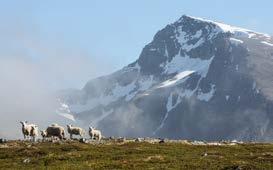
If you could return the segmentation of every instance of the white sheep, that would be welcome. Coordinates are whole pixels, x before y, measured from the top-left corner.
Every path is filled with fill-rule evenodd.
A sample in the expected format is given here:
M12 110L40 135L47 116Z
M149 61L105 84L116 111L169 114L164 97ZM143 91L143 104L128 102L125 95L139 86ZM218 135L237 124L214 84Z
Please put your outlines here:
M70 135L70 139L72 139L73 135L80 135L82 138L84 134L84 130L82 128L78 127L74 127L71 125L67 125L67 130Z
M95 139L94 138L99 140L100 141L102 137L101 132L102 131L97 130L90 126L89 129L89 134L91 139Z
M22 125L22 132L25 140L26 139L30 137L31 137L32 126L33 127L35 128L36 125L32 124L28 124L28 122L26 121L22 121L20 122Z
M37 125L33 125L35 126L31 126L30 136L32 137L34 143L36 140L36 136L37 138L39 134L39 130Z

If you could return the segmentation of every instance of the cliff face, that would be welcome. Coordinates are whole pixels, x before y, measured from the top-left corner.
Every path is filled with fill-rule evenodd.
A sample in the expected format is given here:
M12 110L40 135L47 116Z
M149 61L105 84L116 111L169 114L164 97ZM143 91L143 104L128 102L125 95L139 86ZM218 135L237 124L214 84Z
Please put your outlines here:
M252 31L198 18L183 16L176 22L167 26L156 34L152 42L145 46L137 61L112 74L89 81L82 90L64 93L60 97L62 102L66 104L70 111L74 114L75 118L82 121L86 124L92 124L102 129L105 135L130 136L155 136L160 137L214 140L227 139L260 140L267 140L272 139L273 117L273 42L270 36Z

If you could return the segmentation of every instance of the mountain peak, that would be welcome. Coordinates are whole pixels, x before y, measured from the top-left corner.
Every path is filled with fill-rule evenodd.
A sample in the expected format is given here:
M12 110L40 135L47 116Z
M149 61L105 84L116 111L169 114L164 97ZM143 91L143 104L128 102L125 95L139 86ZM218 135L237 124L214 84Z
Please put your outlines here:
M268 38L270 38L270 35L262 33L257 32L252 30L247 29L238 27L237 26L233 26L220 22L210 20L198 17L195 17L187 15L184 15L176 22L180 23L185 22L189 22L204 23L211 24L215 26L215 28L219 30L219 32L228 33L230 33L236 36L242 37L251 38L256 35L262 36Z

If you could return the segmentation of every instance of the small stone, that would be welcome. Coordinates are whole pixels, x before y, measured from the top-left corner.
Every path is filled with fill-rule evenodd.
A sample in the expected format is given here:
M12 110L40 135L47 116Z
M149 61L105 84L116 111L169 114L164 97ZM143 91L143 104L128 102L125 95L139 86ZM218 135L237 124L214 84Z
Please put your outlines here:
M125 137L121 137L117 139L117 142L125 142L126 140L126 138Z
M28 158L24 160L23 163L30 163L30 158Z
M78 141L81 143L87 143L86 139L84 138L82 138Z
M139 138L135 139L135 142L142 142L144 140L142 138Z

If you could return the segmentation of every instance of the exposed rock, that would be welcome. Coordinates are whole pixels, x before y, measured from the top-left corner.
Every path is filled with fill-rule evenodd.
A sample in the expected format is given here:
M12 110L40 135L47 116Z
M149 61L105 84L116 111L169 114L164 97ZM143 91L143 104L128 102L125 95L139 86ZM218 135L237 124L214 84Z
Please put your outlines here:
M273 90L272 86L273 78L273 62L272 58L273 48L273 42L270 36L252 31L198 18L183 16L177 21L168 25L157 33L151 42L144 47L138 59L122 69L112 74L89 81L82 90L64 92L60 95L61 101L74 115L75 119L79 119L88 125L90 122L103 131L105 135L126 136L130 137L141 136L160 137L172 139L196 139L210 141L214 141L234 139L249 141L261 141L273 139Z
M26 163L30 163L30 158L26 158L28 159L24 159L23 162L23 163L28 164Z

